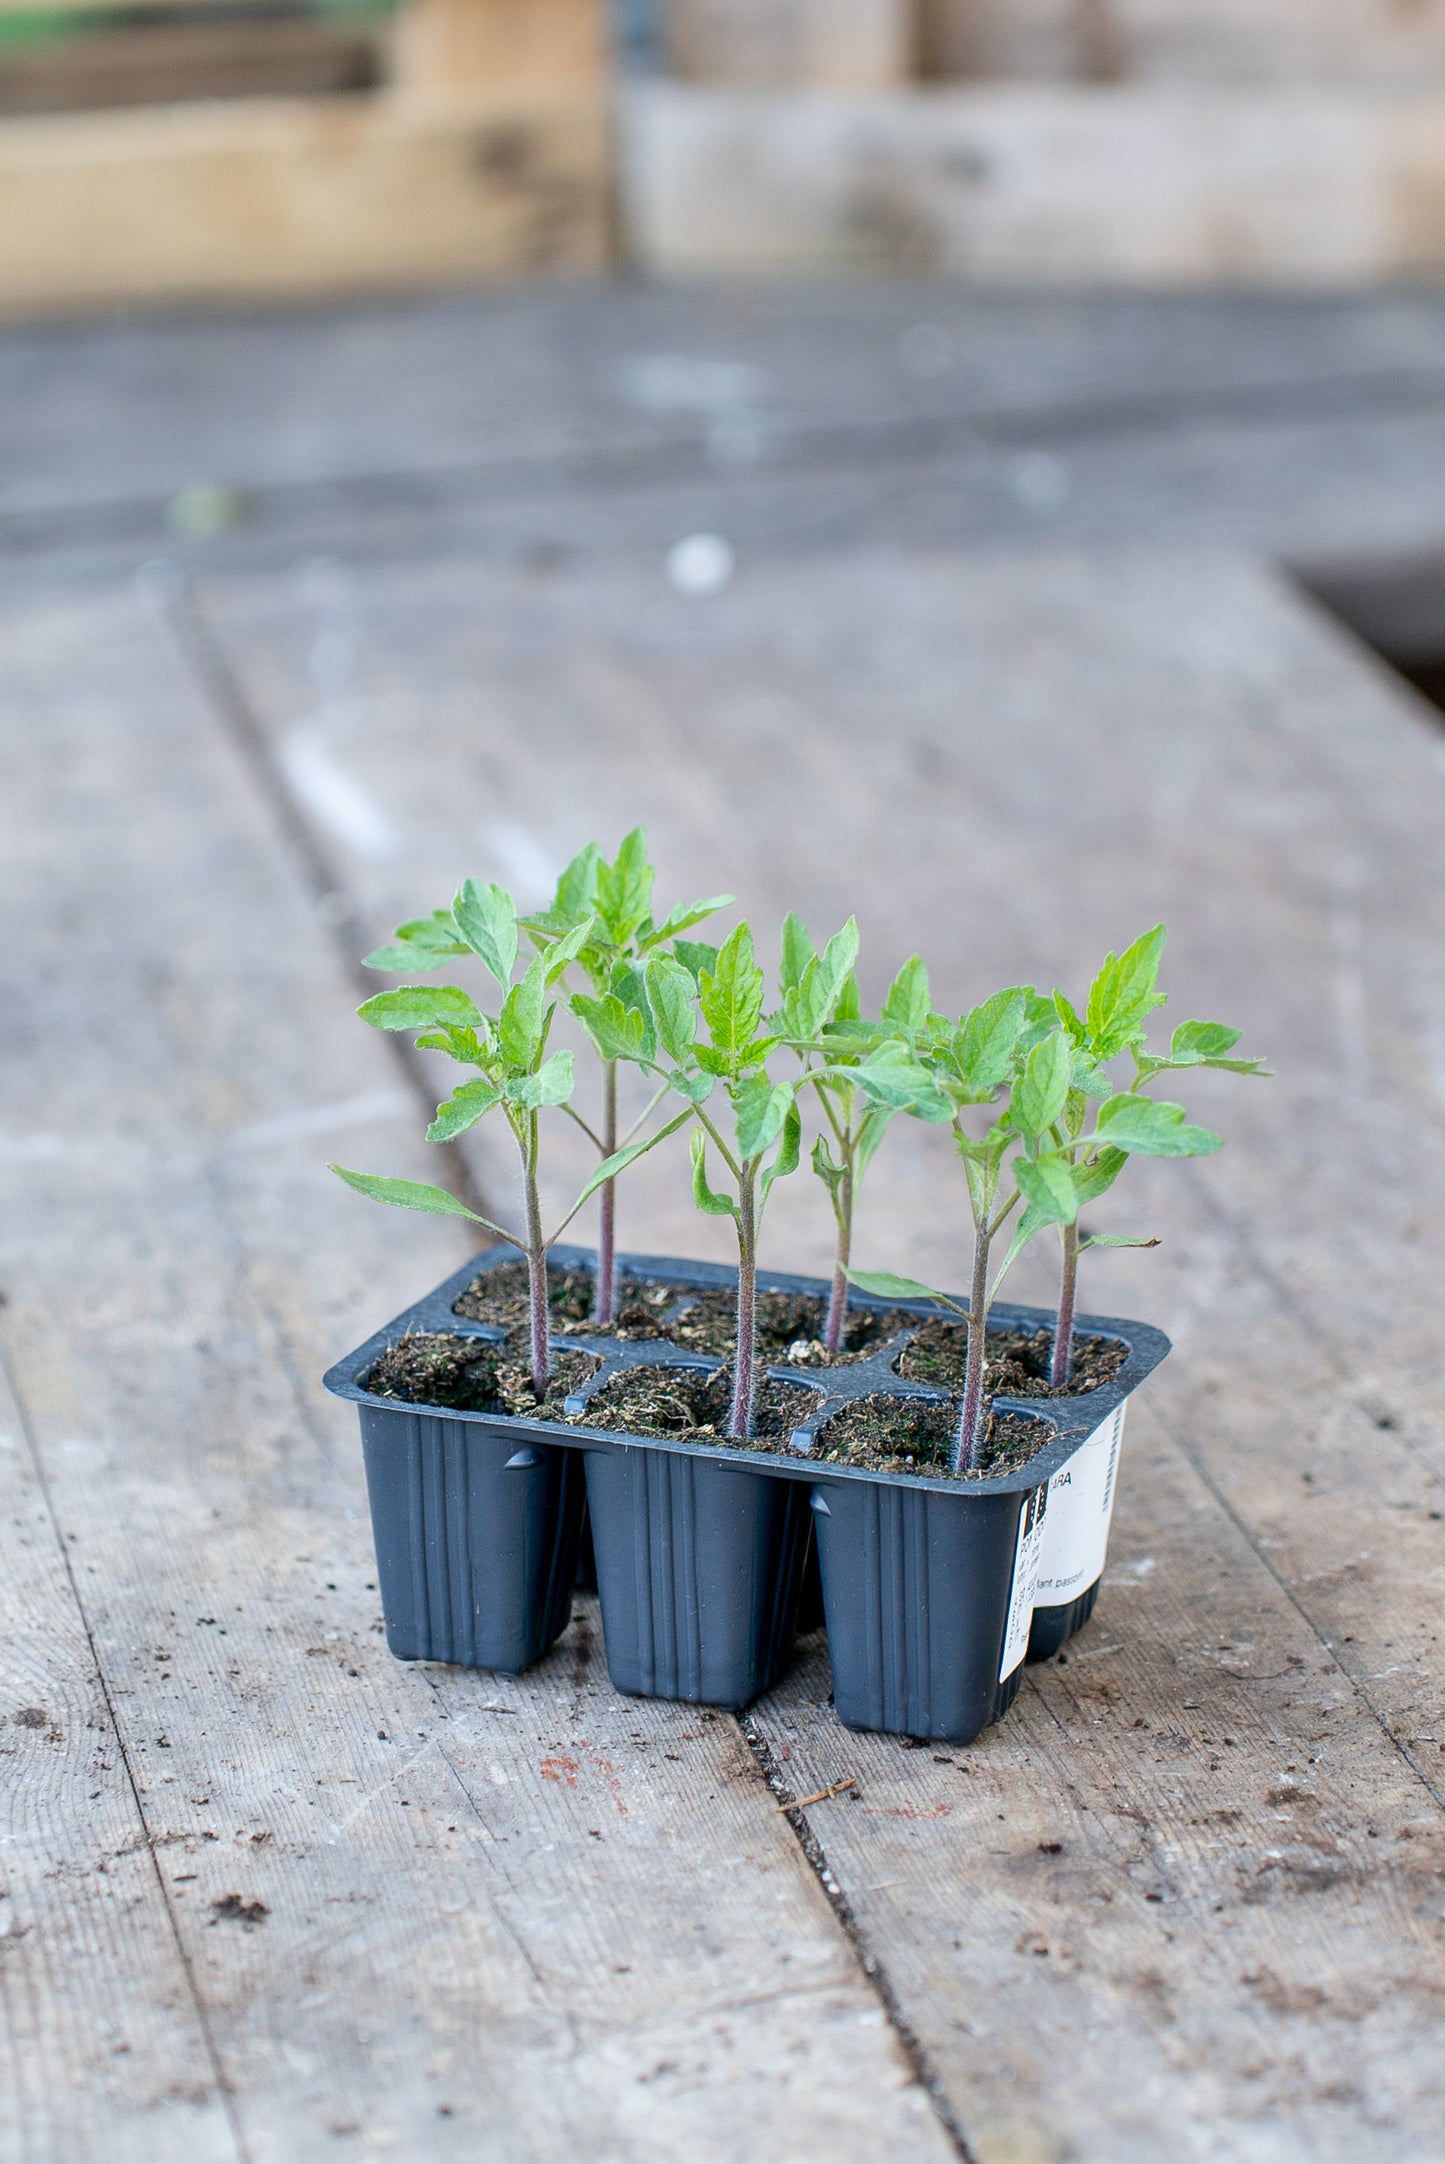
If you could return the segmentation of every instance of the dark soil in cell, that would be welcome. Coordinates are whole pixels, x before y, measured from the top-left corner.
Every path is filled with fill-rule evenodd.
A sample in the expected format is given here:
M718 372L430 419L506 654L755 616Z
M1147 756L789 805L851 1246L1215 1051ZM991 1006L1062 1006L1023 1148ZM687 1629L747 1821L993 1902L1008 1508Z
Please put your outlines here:
M577 1423L592 1427L668 1438L714 1443L725 1441L731 1398L731 1378L726 1370L707 1372L671 1367L639 1367L616 1378L588 1402ZM765 1380L758 1390L756 1436L737 1446L775 1450L818 1406L817 1394L777 1381Z
M875 1472L918 1473L948 1477L958 1418L958 1404L874 1395L856 1400L828 1421L816 1440L813 1461L859 1466ZM958 1478L966 1480L997 1476L1020 1470L1051 1439L1053 1431L1043 1423L1012 1411L993 1414L976 1467Z
M1065 1389L1057 1389L1048 1382L1053 1337L1046 1328L1033 1333L989 1331L984 1385L986 1396L1004 1395L1046 1399L1089 1391L1113 1379L1128 1357L1128 1349L1119 1339L1081 1335L1076 1338L1069 1382ZM968 1326L934 1317L920 1322L915 1337L896 1363L898 1372L909 1379L957 1390L963 1388Z
M731 1289L698 1291L695 1287L624 1280L619 1287L617 1321L608 1331L598 1331L592 1323L594 1284L586 1272L549 1271L549 1307L554 1334L580 1333L632 1342L660 1339L723 1359L733 1352L736 1330L736 1301ZM843 1351L831 1361L819 1338L825 1323L825 1304L811 1296L766 1291L759 1295L757 1313L759 1359L764 1362L811 1366L842 1364L868 1355L915 1319L899 1311L881 1313L860 1308L849 1315ZM510 1263L479 1276L454 1303L454 1312L469 1319L514 1331L528 1323L526 1264Z
M529 1363L504 1348L461 1335L410 1333L388 1348L364 1379L364 1387L375 1395L440 1408L561 1420L563 1401L595 1372L599 1364L596 1357L580 1352L554 1353L548 1393L540 1405L533 1393Z

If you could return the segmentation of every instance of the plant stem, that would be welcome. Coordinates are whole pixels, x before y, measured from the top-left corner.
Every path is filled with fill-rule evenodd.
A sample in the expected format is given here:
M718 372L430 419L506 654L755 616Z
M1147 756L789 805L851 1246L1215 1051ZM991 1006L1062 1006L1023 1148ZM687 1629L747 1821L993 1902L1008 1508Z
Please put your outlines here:
M988 1299L988 1268L991 1233L986 1214L975 1219L975 1235L963 1398L953 1460L954 1473L972 1471L981 1438Z
M754 1433L755 1417L756 1285L756 1161L745 1162L739 1186L739 1206L736 1222L739 1255L734 1389L728 1432L732 1439L746 1439Z
M849 1286L847 1270L850 1259L853 1203L853 1181L851 1159L845 1158L843 1175L835 1205L838 1231L835 1266L824 1336L824 1347L829 1355L837 1354L841 1349L848 1308Z
M601 1330L610 1327L614 1319L615 1303L615 1224L616 1182L609 1179L600 1190L598 1249L595 1294L595 1322ZM603 1068L603 1155L611 1156L617 1147L617 1062L605 1061Z
M529 1292L531 1378L534 1395L539 1403L545 1398L550 1382L548 1336L549 1312L547 1276L547 1250L543 1232L537 1178L538 1138L538 1114L530 1114L523 1152Z
M1049 1379L1052 1386L1061 1387L1068 1383L1071 1368L1079 1243L1079 1230L1077 1222L1062 1226L1062 1263L1059 1299Z

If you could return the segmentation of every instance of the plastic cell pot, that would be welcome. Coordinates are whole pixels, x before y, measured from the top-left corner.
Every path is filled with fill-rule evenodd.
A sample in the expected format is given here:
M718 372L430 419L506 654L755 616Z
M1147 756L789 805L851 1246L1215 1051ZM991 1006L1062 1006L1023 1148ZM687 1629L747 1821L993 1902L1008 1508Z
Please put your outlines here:
M948 1398L948 1392L897 1375L908 1323L866 1359L830 1369L771 1367L764 1372L798 1391L798 1422L776 1449L647 1436L588 1426L587 1405L628 1367L718 1368L722 1363L664 1340L635 1343L569 1330L555 1346L593 1354L599 1366L567 1403L565 1422L408 1404L370 1392L366 1380L382 1353L408 1330L498 1340L504 1333L457 1315L455 1303L478 1276L517 1257L500 1247L473 1260L329 1372L326 1387L359 1406L387 1641L396 1655L516 1672L543 1654L566 1624L582 1538L584 1481L609 1671L620 1691L740 1708L780 1678L790 1661L812 1537L840 1716L848 1725L965 1743L1002 1712L1018 1689L1025 1654L1053 1650L1086 1617L1102 1570L1124 1402L1169 1349L1148 1325L1086 1316L1078 1327L1123 1341L1127 1356L1115 1377L1087 1394L994 1401L1037 1422L1041 1447L1018 1472L962 1482L924 1472L882 1473L824 1459L828 1422L859 1396ZM669 1258L626 1257L627 1277L690 1292L733 1287L731 1269ZM760 1273L759 1289L827 1299L825 1281ZM994 1324L1036 1330L1049 1319L1037 1309L996 1306ZM859 1306L927 1317L931 1305L856 1297ZM554 1249L556 1267L588 1270L590 1250Z

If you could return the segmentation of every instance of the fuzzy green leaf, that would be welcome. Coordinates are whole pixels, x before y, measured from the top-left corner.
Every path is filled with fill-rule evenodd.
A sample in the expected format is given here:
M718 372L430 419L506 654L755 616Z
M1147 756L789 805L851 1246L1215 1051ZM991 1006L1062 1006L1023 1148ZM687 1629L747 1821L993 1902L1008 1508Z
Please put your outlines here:
M449 1140L473 1126L501 1101L501 1092L487 1081L478 1079L461 1084L449 1097L438 1106L436 1117L427 1130L427 1140L440 1143Z
M518 919L513 898L499 886L467 880L452 904L452 915L461 936L504 990L510 983L518 952Z
M427 918L411 920L396 928L393 943L379 948L364 958L364 966L399 974L424 973L455 957L467 955L471 950L459 939L450 911L439 910Z
M715 971L718 962L719 948L708 943L677 939L673 944L672 952L674 957L688 972L692 978L695 986L699 985L703 974Z
M363 1174L333 1163L327 1167L357 1192L387 1204L433 1214L455 1216L483 1223L487 1222L445 1190L429 1184Z
M1119 956L1109 953L1090 990L1086 1017L1089 1039L1098 1057L1108 1060L1129 1044L1142 1042L1144 1019L1165 1000L1155 987L1166 935L1162 922L1134 942Z
M919 1281L890 1272L863 1271L847 1268L845 1274L849 1282L865 1292L887 1299L928 1299L938 1301L956 1313L966 1314L966 1310L948 1295Z
M802 1124L800 1113L795 1099L788 1107L783 1123L780 1146L772 1164L763 1171L761 1182L761 1194L765 1202L777 1180L793 1175L800 1163Z
M447 1024L484 1028L484 1018L468 994L456 986L413 986L375 995L358 1009L358 1015L372 1026L387 1031L424 1030Z
M844 1178L844 1168L834 1160L826 1135L820 1134L816 1137L811 1153L811 1162L814 1172L824 1184L836 1203Z
M555 1051L536 1073L518 1077L508 1084L506 1094L509 1101L529 1110L562 1104L570 1098L574 1084L573 1055L570 1049Z
M871 1105L858 1124L854 1155L855 1184L864 1176L894 1116L891 1108Z
M951 1049L957 1077L974 1102L986 1101L1009 1077L1025 1015L1025 994L1020 987L998 991L964 1017L954 1034Z
M908 1112L931 1123L943 1124L952 1116L950 1106L929 1070L916 1060L905 1045L893 1039L871 1051L855 1071L858 1083L873 1101L891 1111Z
M737 1205L728 1197L720 1194L711 1188L706 1174L706 1137L699 1131L694 1131L691 1141L692 1178L693 1198L696 1206L708 1214L737 1217Z
M757 1031L763 1007L763 973L756 965L751 931L745 923L738 926L719 950L715 971L703 973L699 986L699 1003L715 1050L732 1065L751 1043Z
M1013 1089L1011 1102L1015 1121L1022 1133L1031 1138L1046 1134L1063 1115L1071 1081L1071 1062L1069 1041L1055 1025L1053 1033L1034 1046Z
M1168 1064L1172 1066L1204 1065L1232 1072L1259 1074L1267 1073L1262 1060L1234 1059L1227 1057L1242 1033L1225 1025L1204 1021L1186 1021L1178 1026L1172 1034Z
M1067 1224L1075 1221L1078 1210L1078 1199L1069 1165L1061 1155L1049 1154L1034 1160L1019 1156L1012 1166L1015 1180L1031 1212L1037 1213L1041 1221Z
M1094 1234L1080 1244L1080 1253L1085 1248L1099 1246L1130 1248L1154 1248L1161 1244L1157 1237L1134 1237L1106 1234Z
M627 1145L600 1162L578 1197L574 1209L579 1208L601 1187L614 1179L625 1169L674 1133L693 1117L690 1107L666 1123L643 1141Z
M783 922L780 965L780 986L784 993L800 989L806 969L816 958L816 950L811 937L801 919L795 912L789 911Z
M1096 1125L1099 1137L1113 1147L1130 1154L1170 1157L1188 1157L1212 1153L1223 1146L1223 1138L1204 1128L1188 1125L1183 1106L1127 1092L1111 1099L1100 1108Z
M739 1155L745 1159L760 1156L776 1139L795 1100L796 1083L770 1084L764 1075L756 1075L743 1080L732 1092Z
M914 955L904 964L895 977L884 1000L881 1011L882 1019L911 1034L925 1028L931 1006L931 998L927 968L920 956Z
M1117 1147L1105 1147L1091 1160L1075 1165L1073 1174L1075 1189L1081 1209L1108 1191L1127 1162L1127 1154Z
M659 1041L670 1057L681 1065L690 1061L697 1026L695 984L687 969L680 963L666 955L651 955L644 972L647 995Z
M570 931L546 947L542 958L545 964L545 982L548 988L558 982L572 962L577 959L592 937L596 920L589 917Z
M541 1046L546 1022L546 998L548 979L548 956L544 953L535 958L521 980L509 991L501 1009L497 1026L498 1044L504 1059L513 1069L529 1069Z
M644 1018L634 1010L626 1008L615 994L599 999L580 994L573 996L569 1007L582 1024L599 1055L605 1061L632 1060L643 1056L648 1031Z
M736 898L730 894L702 898L692 904L677 904L662 923L645 932L638 940L638 952L644 953L667 941L675 939L677 935L731 905Z
M655 871L647 861L647 837L641 826L632 829L623 839L613 863L599 862L597 869L596 907L603 934L614 947L628 947L639 930L648 920Z

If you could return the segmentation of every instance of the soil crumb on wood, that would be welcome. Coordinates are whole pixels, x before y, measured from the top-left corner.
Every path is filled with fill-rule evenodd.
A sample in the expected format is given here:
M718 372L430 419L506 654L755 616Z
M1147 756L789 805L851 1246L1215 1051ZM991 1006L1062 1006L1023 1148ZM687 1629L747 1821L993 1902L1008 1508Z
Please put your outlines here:
M819 1433L811 1461L853 1465L880 1472L919 1473L970 1480L997 1476L1020 1470L1052 1439L1053 1430L1042 1422L1011 1411L992 1414L976 1466L964 1475L952 1475L951 1462L958 1421L958 1404L874 1394L854 1401L831 1418Z
M1004 1395L1047 1399L1094 1390L1115 1377L1127 1358L1128 1349L1119 1339L1081 1335L1076 1337L1068 1385L1055 1388L1047 1381L1052 1351L1052 1332L1043 1328L1033 1333L990 1330L987 1340L984 1388L986 1396ZM966 1324L935 1317L924 1320L896 1364L898 1372L908 1379L958 1390L963 1387L968 1331Z
M562 1403L598 1369L597 1357L581 1352L553 1352L548 1393L540 1405L533 1392L529 1363L506 1348L461 1335L410 1332L387 1349L364 1378L362 1386L374 1395L448 1409L562 1420Z
M579 1424L611 1430L710 1443L726 1442L732 1383L728 1370L705 1372L671 1367L640 1367L616 1378L592 1398L578 1418ZM741 1446L775 1451L792 1431L815 1413L820 1402L817 1394L774 1380L764 1380L757 1393L756 1434Z
M590 1272L550 1270L548 1275L550 1320L553 1334L590 1334L630 1342L661 1340L723 1359L733 1352L736 1334L736 1298L731 1288L700 1289L681 1283L649 1283L624 1278L618 1286L618 1317L606 1331L593 1324L594 1286ZM820 1340L826 1318L825 1302L809 1295L763 1291L757 1302L758 1357L765 1363L819 1366L846 1363L866 1356L917 1319L904 1312L853 1309L848 1316L842 1353L829 1357ZM455 1314L514 1332L528 1321L528 1277L525 1263L513 1262L479 1275L454 1303Z

